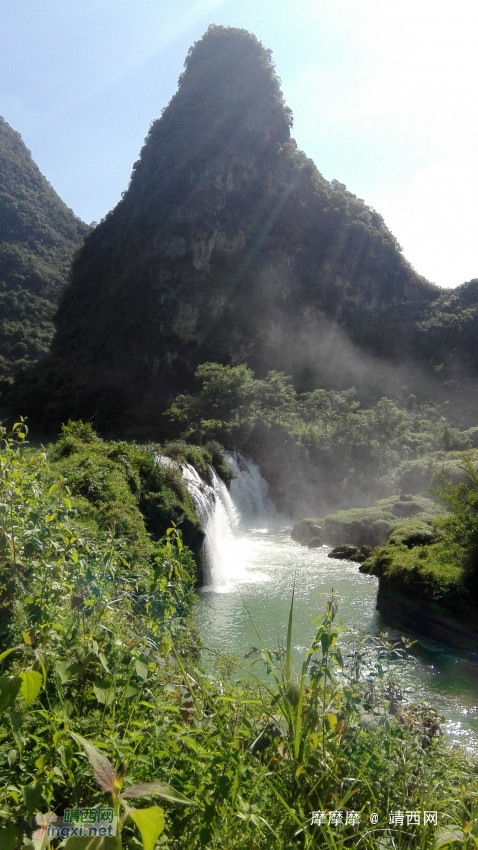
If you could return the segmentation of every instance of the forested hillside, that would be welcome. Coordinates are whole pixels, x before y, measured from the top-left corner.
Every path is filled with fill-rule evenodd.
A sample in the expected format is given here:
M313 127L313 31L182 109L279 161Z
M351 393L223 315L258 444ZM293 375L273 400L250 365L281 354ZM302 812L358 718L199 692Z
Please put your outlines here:
M52 319L58 299L67 282L73 253L88 229L62 201L38 169L20 136L0 116L0 379L10 378L17 368L42 357L48 352L53 332Z

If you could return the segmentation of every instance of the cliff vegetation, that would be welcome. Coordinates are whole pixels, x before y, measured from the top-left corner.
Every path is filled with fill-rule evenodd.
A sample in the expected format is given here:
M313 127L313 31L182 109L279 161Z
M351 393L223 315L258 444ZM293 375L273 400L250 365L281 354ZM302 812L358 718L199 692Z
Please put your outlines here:
M87 228L61 200L34 163L20 136L0 116L0 380L10 379L19 368L43 358L49 350L54 331L53 318L60 294L67 284L72 258L86 232Z

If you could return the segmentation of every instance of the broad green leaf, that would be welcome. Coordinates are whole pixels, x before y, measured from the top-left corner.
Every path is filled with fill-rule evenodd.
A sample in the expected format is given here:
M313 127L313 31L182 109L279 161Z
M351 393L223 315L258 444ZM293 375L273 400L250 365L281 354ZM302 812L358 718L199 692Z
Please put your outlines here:
M27 708L31 705L38 695L41 689L43 681L43 678L41 674L32 670L22 671L20 675L22 681L21 688L21 693L25 701L25 708Z
M196 804L188 799L181 793L167 783L159 782L144 783L140 783L130 786L123 791L121 798L133 799L151 795L159 796L171 802L190 806Z
M83 747L93 771L95 777L102 789L111 793L115 792L115 784L118 780L113 767L107 757L100 752L91 742L76 733L70 732L71 737Z
M143 658L139 658L135 660L135 669L138 676L144 680L146 680L148 676L149 671L148 664Z
M329 728L331 732L335 731L337 724L337 715L332 713L327 713L326 715L327 723Z
M99 680L93 684L93 689L99 703L109 705L114 702L115 692L112 679L108 677Z
M105 654L101 651L98 656L102 665L107 673L110 673L107 660Z
M24 716L22 712L10 710L9 713L10 721L13 729L15 733L18 733L20 730L24 720Z
M16 850L20 844L21 834L19 829L15 826L8 826L0 828L0 847L4 850Z
M32 783L24 787L24 797L27 810L30 815L38 809L41 803L42 797L42 791L41 786L35 783Z
M19 677L0 677L0 713L4 712L11 706L12 706L19 692L22 685L22 679Z
M164 814L162 809L156 806L145 809L130 809L127 815L133 819L141 834L144 850L153 850L157 840L164 828Z
M18 648L19 647L13 647L6 650L2 653L0 655L0 662L4 660L7 656Z
M125 694L125 699L128 700L133 698L139 694L140 692L139 688L135 685L131 683L126 687Z
M446 826L439 829L436 835L434 846L436 848L441 848L457 842L461 845L465 836L463 830L456 826Z

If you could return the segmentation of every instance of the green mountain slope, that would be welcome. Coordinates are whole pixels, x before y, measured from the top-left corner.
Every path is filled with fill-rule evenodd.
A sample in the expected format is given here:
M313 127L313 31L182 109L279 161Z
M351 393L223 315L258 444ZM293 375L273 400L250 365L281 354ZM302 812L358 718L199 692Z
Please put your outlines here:
M48 351L53 333L52 317L60 294L66 284L73 254L87 228L60 199L33 161L19 134L0 117L0 378L9 377L20 366L41 358Z

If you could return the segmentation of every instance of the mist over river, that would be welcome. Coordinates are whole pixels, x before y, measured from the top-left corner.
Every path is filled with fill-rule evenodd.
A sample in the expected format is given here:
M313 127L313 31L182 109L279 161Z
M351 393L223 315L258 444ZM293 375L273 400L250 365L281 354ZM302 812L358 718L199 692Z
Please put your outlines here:
M377 578L360 574L357 564L326 557L331 548L308 549L290 539L291 524L276 514L267 496L267 488L254 464L237 455L231 455L227 457L237 476L228 493L222 482L214 481L215 498L209 497L214 506L205 522L207 585L199 591L200 600L196 615L196 624L205 647L236 654L239 663L247 667L244 655L259 644L254 624L268 648L276 647L279 640L285 642L293 584L295 578L293 653L298 667L315 631L312 621L323 612L324 604L333 587L340 599L338 616L346 628L355 627L373 635L385 631L393 641L403 634L388 627L376 610ZM415 658L401 665L402 687L409 701L423 700L434 706L445 718L445 733L463 745L478 750L478 655L447 649L437 643L408 634L410 638L417 640L412 650Z

